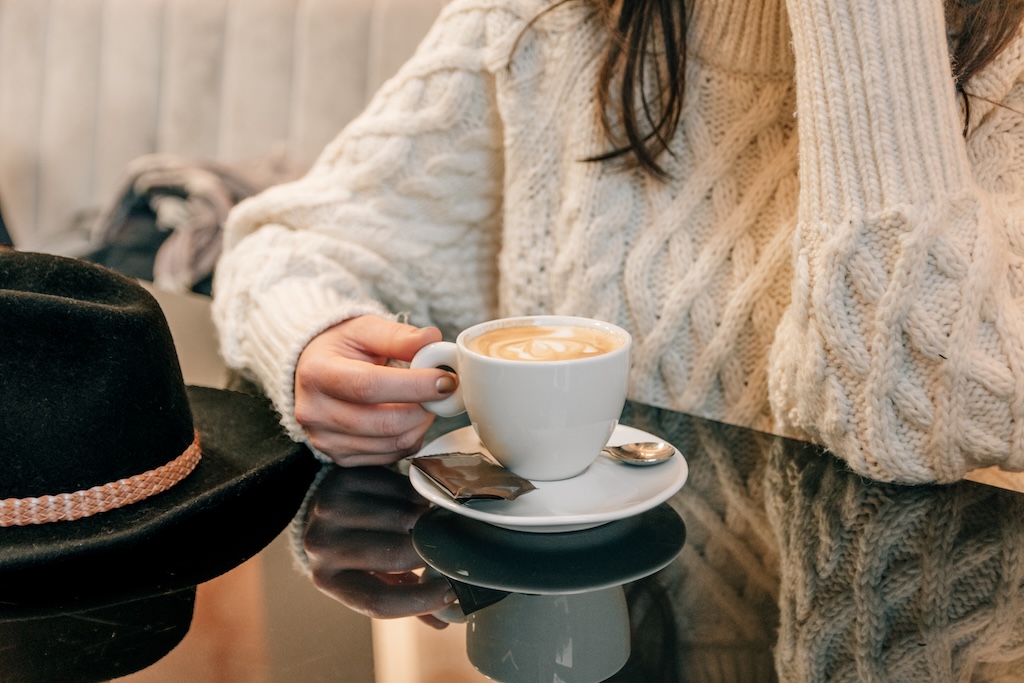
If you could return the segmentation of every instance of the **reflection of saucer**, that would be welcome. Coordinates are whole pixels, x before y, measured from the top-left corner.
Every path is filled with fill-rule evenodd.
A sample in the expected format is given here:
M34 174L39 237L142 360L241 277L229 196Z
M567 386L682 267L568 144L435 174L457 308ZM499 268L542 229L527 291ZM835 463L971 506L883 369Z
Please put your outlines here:
M652 508L668 499L684 485L688 474L687 462L677 450L675 456L662 464L645 467L624 465L601 456L584 473L569 479L557 481L534 481L536 489L512 501L496 500L478 500L467 503L457 503L415 467L410 468L410 481L419 493L435 504L458 514L512 530L535 532L561 532L585 529L632 516ZM423 448L417 455L457 452L485 451L472 427L464 427L443 435ZM661 440L655 436L635 428L619 424L608 443L615 445L631 442Z
M443 509L431 509L419 519L412 532L413 545L426 563L447 577L476 586L511 592L538 594L564 594L581 593L624 584L652 574L669 564L682 548L685 537L685 527L679 515L666 503L640 514L596 528L568 534L524 534L499 528L460 516Z

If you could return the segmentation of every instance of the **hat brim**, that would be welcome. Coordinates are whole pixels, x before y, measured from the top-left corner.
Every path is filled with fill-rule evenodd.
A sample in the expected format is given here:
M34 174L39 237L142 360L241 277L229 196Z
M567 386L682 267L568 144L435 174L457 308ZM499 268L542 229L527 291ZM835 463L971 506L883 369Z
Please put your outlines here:
M82 604L156 594L201 583L226 572L257 553L285 528L299 507L319 465L308 449L285 436L270 402L263 398L220 389L187 387L195 425L199 432L204 456L192 474L167 491L134 504L75 521L0 528L0 614L73 602Z
M0 614L0 640L6 647L0 649L0 679L25 683L60 681L64 683L94 683L122 677L141 670L161 659L180 643L191 627L197 588L191 587L121 603L100 606L77 612L54 611L40 616L6 618Z

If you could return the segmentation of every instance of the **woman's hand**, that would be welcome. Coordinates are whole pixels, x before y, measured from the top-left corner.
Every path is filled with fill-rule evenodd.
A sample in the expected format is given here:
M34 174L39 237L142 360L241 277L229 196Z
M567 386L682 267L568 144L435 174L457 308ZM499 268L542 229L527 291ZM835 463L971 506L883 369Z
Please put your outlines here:
M434 418L419 403L444 398L457 388L457 380L453 374L437 369L409 369L386 366L389 360L410 361L417 351L427 344L442 339L439 330L392 322L375 316L360 316L331 327L310 341L297 360L295 382L295 418L305 430L312 445L342 466L390 464L416 452Z
M359 613L375 618L391 618L417 615L424 623L441 629L448 624L430 615L452 604L456 598L446 579L434 572L418 575L414 570L423 569L424 563L413 547L410 532L416 521L430 506L417 494L405 476L384 467L333 469L322 480L310 507L303 536L303 543L312 573L312 580L319 590Z

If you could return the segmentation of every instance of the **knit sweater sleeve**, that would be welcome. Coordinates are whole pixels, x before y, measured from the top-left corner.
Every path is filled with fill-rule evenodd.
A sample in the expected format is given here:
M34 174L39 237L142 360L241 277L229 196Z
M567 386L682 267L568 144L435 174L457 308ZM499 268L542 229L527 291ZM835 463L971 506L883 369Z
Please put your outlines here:
M1024 469L1024 178L1024 86L1021 81L1024 60L1020 36L966 89L982 96L971 100L971 130L966 134L952 79L942 5L939 0L887 3L872 0L788 0L796 62L801 194L795 238L792 300L772 346L770 392L779 430L796 429L829 447L859 473L876 479L906 482L951 481L980 466L997 465L1014 470Z
M225 362L259 382L274 403L293 439L304 438L294 418L293 376L298 356L309 340L332 325L358 315L406 316L414 325L436 324L447 334L488 316L492 311L501 200L501 127L498 119L494 77L523 23L509 12L490 7L485 0L458 0L447 6L411 60L375 95L368 107L323 152L305 178L273 188L236 206L225 226L225 250L215 274L213 310Z

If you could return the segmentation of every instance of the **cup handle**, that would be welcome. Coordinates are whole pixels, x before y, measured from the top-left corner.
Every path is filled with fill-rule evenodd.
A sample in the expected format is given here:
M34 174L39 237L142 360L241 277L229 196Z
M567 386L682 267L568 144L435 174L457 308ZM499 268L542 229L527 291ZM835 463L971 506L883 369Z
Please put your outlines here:
M410 363L411 368L416 369L445 367L450 368L458 375L458 360L457 347L454 343L441 341L429 344L419 350ZM427 410L441 417L453 417L465 412L465 406L462 396L460 385L451 395L444 399L426 402L420 404Z
M466 622L466 616L458 599L457 601L440 610L431 614L436 618L449 624L460 624ZM427 565L424 569L421 580L425 580L429 578L442 578L448 581L454 592L455 587L452 583L452 580L447 578L431 566Z

